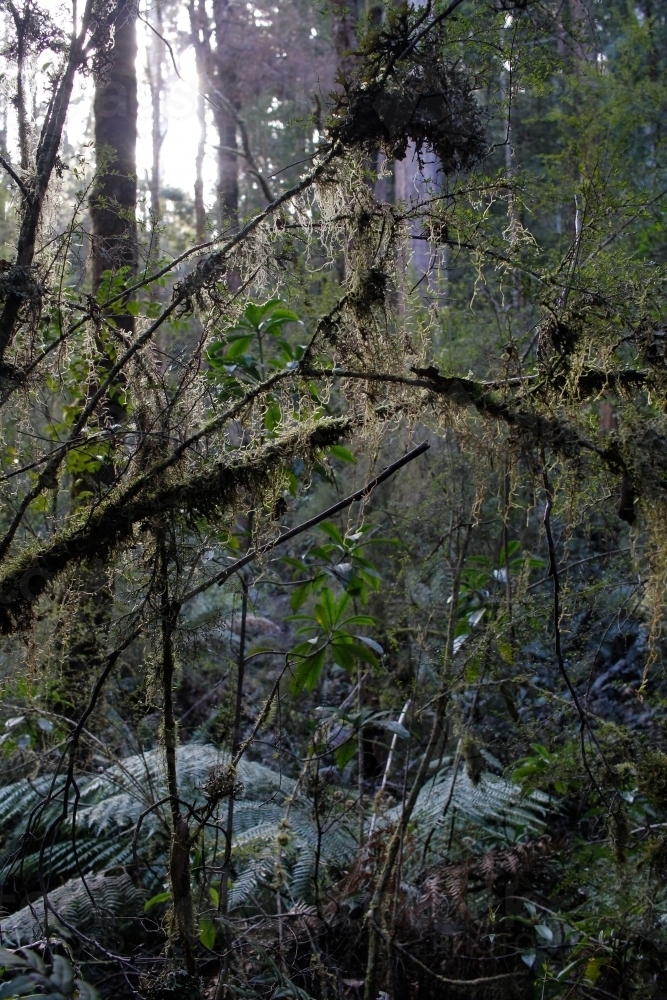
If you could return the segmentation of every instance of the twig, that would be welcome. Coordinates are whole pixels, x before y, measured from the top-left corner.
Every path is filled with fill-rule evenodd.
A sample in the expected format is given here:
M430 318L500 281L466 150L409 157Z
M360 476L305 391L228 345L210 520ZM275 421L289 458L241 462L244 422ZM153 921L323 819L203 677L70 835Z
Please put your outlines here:
M569 692L580 719L580 738L583 764L590 779L601 800L606 804L606 797L592 773L586 757L585 733L587 729L613 779L615 778L614 774L606 760L593 731L586 713L580 701L566 669L562 650L560 624L560 580L551 524L551 514L553 503L553 493L548 477L544 453L542 450L542 476L546 499L543 521L549 556L549 575L553 580L553 607L554 647L558 668Z
M401 468L428 450L430 446L427 441L423 443L383 470L380 474L369 481L366 485L312 518L285 532L277 538L251 550L213 578L182 597L182 602L188 601L214 584L221 585L240 569L260 556L316 525L349 506L354 502L365 499L374 489Z
M380 795L386 787L392 764L398 740L398 731L393 734L381 784L377 794ZM405 703L398 718L398 725L401 726L404 724L410 705L412 699L408 699ZM369 829L369 839L374 831L377 819L377 807L372 817Z
M16 173L7 160L0 154L0 163L17 185L28 202L31 201L32 196L24 183Z
M467 980L455 979L451 979L443 976L435 972L421 961L406 948L394 941L387 942L402 954L407 956L422 969L438 981L448 985L459 986L470 986L479 985L498 980L510 978L514 978L518 975L516 971L507 973L498 974L486 977L480 977Z

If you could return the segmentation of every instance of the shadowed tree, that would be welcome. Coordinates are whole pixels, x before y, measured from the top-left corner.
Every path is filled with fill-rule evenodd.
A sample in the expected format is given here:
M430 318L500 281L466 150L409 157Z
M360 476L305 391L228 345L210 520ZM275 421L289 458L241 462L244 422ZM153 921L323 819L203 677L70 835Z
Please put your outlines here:
M136 5L134 0L119 0L113 15L113 43L96 81L94 109L95 123L95 145L99 175L91 200L91 214L93 234L93 291L98 292L105 271L128 268L130 274L136 272L137 252L135 210L137 185L136 180L137 100L136 58L137 54L136 25ZM128 332L134 330L134 319L130 314L117 317L117 325Z

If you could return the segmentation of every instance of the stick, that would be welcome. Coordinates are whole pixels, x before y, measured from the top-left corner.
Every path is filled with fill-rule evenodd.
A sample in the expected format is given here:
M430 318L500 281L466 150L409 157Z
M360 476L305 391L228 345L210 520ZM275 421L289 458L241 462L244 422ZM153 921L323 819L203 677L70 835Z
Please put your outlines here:
M386 468L364 486L312 518L285 532L276 539L251 550L212 579L184 596L181 600L183 604L215 583L221 586L226 580L240 569L258 557L323 521L349 506L354 502L364 499L379 485L401 468L428 450L430 446L427 441L423 443Z

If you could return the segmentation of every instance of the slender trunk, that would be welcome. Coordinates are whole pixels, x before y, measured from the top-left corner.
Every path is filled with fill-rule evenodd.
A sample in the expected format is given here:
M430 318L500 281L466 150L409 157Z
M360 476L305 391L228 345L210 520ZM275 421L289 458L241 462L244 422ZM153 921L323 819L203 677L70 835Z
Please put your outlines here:
M155 260L159 258L159 222L161 214L160 203L161 173L161 149L164 138L163 126L162 97L164 88L163 65L163 43L160 36L163 34L162 9L159 4L150 8L149 16L152 29L147 54L146 72L151 96L151 127L152 159L149 186L151 209L151 245L150 256Z
M6 229L7 213L7 180L4 173L0 181L0 246L3 246L7 241L8 234ZM6 155L7 137L7 112L3 94L0 114L0 154Z
M172 822L172 840L169 864L169 873L175 926L184 955L186 967L190 974L194 974L196 970L194 951L195 929L194 912L190 880L190 843L187 819L181 813L178 784L176 750L177 744L177 727L175 718L173 698L173 680L175 669L173 638L179 608L170 601L169 590L169 560L164 532L162 528L157 536L160 584L162 659L163 731L167 784Z
M245 668L245 655L248 603L248 587L246 579L240 575L242 590L241 623L239 641L235 706L230 759L234 762L241 745L241 725ZM234 810L234 793L230 791L228 803L226 834L226 855L227 861L222 876L220 898L220 911L225 918L228 914L229 896L229 870L231 862L231 848L233 836ZM225 987L229 974L232 943L227 931L227 943L224 960L215 994L215 1000L221 1000L225 993ZM251 548L254 518L253 511L249 512L248 518L246 552Z
M206 94L209 89L209 75L211 71L212 56L210 40L210 24L204 0L199 0L195 6L195 0L190 0L189 5L190 33L196 59L197 93L196 109L199 128L199 138L195 163L196 176L194 188L195 223L197 240L203 240L207 223L204 201L203 169L207 137L206 106Z
M366 973L364 987L364 1000L377 1000L377 975L380 958L380 940L383 935L382 914L385 899L403 841L404 834L410 821L420 792L428 776L430 763L434 759L441 737L449 695L450 670L452 659L461 579L473 526L471 521L467 526L454 571L446 640L439 690L435 700L436 711L426 747L410 792L404 803L400 819L393 832L380 874L377 880L367 915L369 941Z
M510 88L510 70L502 68L500 78L500 85L501 99L506 103L505 120L505 175L508 187L508 206L510 247L515 248L518 234L519 221L512 183L514 174L511 113L512 109L512 96ZM520 304L519 284L520 276L517 268L512 268L512 306L515 312Z
M241 577L242 593L241 621L239 649L237 665L237 675L234 722L232 736L231 757L232 761L238 752L240 741L241 722L245 666L245 653L248 598L248 586L246 580ZM234 807L234 796L230 793L228 802L227 825L227 840L229 853L233 835ZM228 908L228 889L229 883L228 866L223 874L221 898L221 910L226 916Z
M359 832L359 846L363 846L365 840L364 785L365 778L364 761L364 738L363 727L361 724L361 716L363 709L363 688L364 676L361 665L358 665L357 694L357 712L360 720L358 736L358 810Z
M232 117L223 107L215 107L214 116L219 139L217 163L218 170L217 189L219 218L221 230L237 229L238 225L238 199L239 195L238 178L237 131L236 121ZM226 85L222 92L228 94L232 86Z
M104 271L127 267L130 275L136 272L137 252L135 213L136 187L137 86L136 75L136 10L133 0L120 0L113 15L115 27L114 43L104 78L97 81L94 100L96 148L98 175L91 199L91 214L93 233L93 291L99 290ZM102 561L91 558L81 568L78 579L80 591L77 612L69 633L69 643L62 669L63 696L78 712L88 697L90 681L103 656L103 636L110 620L113 596L108 570ZM96 470L82 473L74 482L71 493L73 505L77 504L81 495L85 497L111 487L116 479L115 462L108 456ZM122 424L127 417L122 398L123 382L119 380L110 389L99 410L98 419L101 426ZM98 337L98 363L103 372L111 369L113 360L105 343ZM114 316L117 326L128 333L134 333L134 317L128 313Z
M194 190L196 238L198 242L204 239L207 221L204 200L204 193L203 170L207 134L205 101L200 83L200 91L197 95L197 115L199 126L199 139L195 163L196 171L196 177Z
M82 58L82 52L90 21L94 0L87 0L79 35L72 39L65 68L54 92L41 132L35 158L35 170L29 198L24 199L24 211L17 242L16 266L29 274L32 269L36 240L45 196L57 158L76 73ZM24 303L24 295L13 291L7 295L0 318L0 361L13 338L21 307Z
M16 104L18 123L18 132L21 170L27 171L29 164L29 155L27 113L25 97L24 64L25 57L22 33L17 23L17 35L19 33L17 59L17 81Z

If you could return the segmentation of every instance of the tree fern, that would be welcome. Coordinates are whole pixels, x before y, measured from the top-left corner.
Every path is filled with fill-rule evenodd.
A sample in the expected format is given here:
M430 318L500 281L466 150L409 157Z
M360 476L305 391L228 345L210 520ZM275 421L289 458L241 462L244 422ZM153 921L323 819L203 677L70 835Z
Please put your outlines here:
M49 892L49 904L65 922L61 923L50 908L46 916L43 898L35 900L2 921L2 939L18 946L40 939L46 931L46 926L66 937L70 934L66 924L71 924L84 933L102 936L114 919L135 916L139 910L140 895L129 876L125 873L115 876L104 874L93 875L85 880L81 878L70 880L63 885Z
M125 915L140 908L142 890L117 871L132 861L132 838L140 818L144 814L137 842L138 858L150 866L143 887L143 897L158 890L160 879L166 882L170 827L164 805L145 812L167 795L161 750L120 760L102 774L77 778L80 795L76 815L76 854L72 846L72 815L60 826L59 839L43 853L44 874L52 881L70 879L50 892L51 902L67 921L83 930L92 928L103 913ZM238 771L244 789L235 809L233 851L234 880L229 895L230 910L252 904L258 898L273 893L276 859L280 853L284 892L294 901L310 898L318 853L320 878L333 866L338 870L351 862L358 847L354 834L335 816L319 831L309 801L294 780L254 761L241 761ZM544 830L548 798L537 794L524 798L517 786L486 772L475 785L461 767L454 780L450 763L421 789L412 820L417 843L429 840L431 849L441 853L453 817L458 829L470 828L510 842L522 834L537 835ZM22 780L0 792L0 829L4 830L9 855L18 845L30 814L39 818L32 832L44 831L60 811L63 780L45 776L34 781ZM229 758L212 746L193 744L178 749L177 770L182 799L198 807L206 803L204 788L212 768L224 766ZM2 933L16 944L40 936L43 925L43 904L25 907L2 922ZM40 855L35 849L12 868L26 885L37 884ZM207 829L203 847L210 865L216 842L215 830ZM400 818L400 804L385 813L377 832ZM95 903L91 900L79 875L84 874ZM289 836L279 849L277 839L281 831ZM6 862L3 876L13 867ZM53 789L53 801L46 798Z

